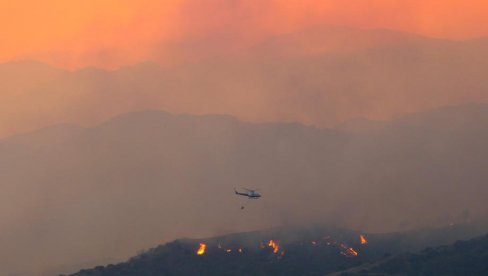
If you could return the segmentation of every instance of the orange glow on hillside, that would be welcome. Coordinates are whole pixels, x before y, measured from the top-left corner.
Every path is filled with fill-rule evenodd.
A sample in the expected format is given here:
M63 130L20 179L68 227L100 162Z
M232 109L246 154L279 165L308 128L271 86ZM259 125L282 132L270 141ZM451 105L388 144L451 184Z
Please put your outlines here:
M278 253L279 249L280 249L279 242L272 240L271 240L268 242L268 246L273 248L273 253L276 253L274 254Z
M205 252L206 248L206 244L202 243L200 243L196 253L198 255L203 255Z
M367 244L368 242L365 236L361 234L360 235L360 243L363 244Z
M342 250L340 253L345 256L348 257L357 257L359 255L357 251L351 247L350 247L343 243L341 243L340 246Z

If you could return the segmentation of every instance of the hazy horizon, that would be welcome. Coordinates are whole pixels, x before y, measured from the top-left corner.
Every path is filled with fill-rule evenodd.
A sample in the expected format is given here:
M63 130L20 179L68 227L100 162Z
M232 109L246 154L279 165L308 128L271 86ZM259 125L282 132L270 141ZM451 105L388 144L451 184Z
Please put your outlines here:
M250 122L294 121L321 127L331 127L352 119L363 117L372 120L390 120L402 115L444 106L473 102L486 102L488 82L483 73L488 69L488 39L452 42L386 31L369 31L347 28L316 28L277 37L239 54L226 54L176 66L162 66L153 61L136 64L109 71L93 67L72 71L52 67L44 63L24 61L0 64L4 100L0 105L0 137L32 130L58 123L72 123L86 126L95 125L111 117L128 112L149 109L160 109L175 113L204 114L228 114Z
M366 121L352 122L337 129L322 129L295 123L246 123L225 115L196 116L187 114L175 115L155 110L125 114L90 128L61 125L0 140L2 174L4 178L1 221L7 250L0 250L2 258L9 261L11 269L24 267L41 272L85 262L124 259L145 248L180 237L200 237L293 224L323 223L371 232L402 231L485 220L488 214L483 202L487 192L484 184L488 179L485 169L487 148L483 146L488 136L488 104L469 104L436 109L428 112L412 114L381 125ZM239 209L246 199L234 198L233 187L260 188L265 198L249 203L244 211ZM33 261L40 252L31 248L36 247L43 252L39 263ZM29 266L15 263L26 258L32 260ZM34 234L41 230L42 238Z
M452 0L349 0L216 0L66 1L48 0L40 2L20 1L0 3L0 169L0 241L0 274L36 275L128 258L140 250L183 236L200 237L293 224L321 223L373 232L396 231L469 223L487 218L488 93L488 2ZM232 194L235 187L262 188L263 197L241 211L242 199Z

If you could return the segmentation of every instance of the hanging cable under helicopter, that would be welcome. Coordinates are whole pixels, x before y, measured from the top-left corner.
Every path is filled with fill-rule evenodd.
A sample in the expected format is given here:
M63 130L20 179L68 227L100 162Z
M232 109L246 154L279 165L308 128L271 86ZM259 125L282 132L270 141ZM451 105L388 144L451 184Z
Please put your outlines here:
M236 191L238 190L234 188L235 194L238 195L247 197L248 200L247 200L245 204L241 206L241 210L243 210L249 202L249 199L259 199L261 196L261 194L256 191L258 190L254 189L241 188L247 192L242 192Z

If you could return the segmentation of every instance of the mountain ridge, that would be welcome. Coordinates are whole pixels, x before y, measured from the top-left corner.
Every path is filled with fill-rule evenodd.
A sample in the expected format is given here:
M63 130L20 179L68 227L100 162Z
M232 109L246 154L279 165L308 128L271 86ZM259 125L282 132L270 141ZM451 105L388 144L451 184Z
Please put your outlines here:
M338 29L339 36L344 36L343 46L337 46L338 52L321 50L328 47L327 34L315 41L310 34L285 34L283 38L260 53L257 49L232 56L222 54L212 58L171 66L161 66L151 63L134 64L111 71L88 68L71 71L46 67L37 63L21 62L0 64L3 77L0 88L4 91L4 98L0 107L0 136L23 132L62 122L68 122L89 126L98 124L118 114L147 109L162 109L174 113L206 114L211 113L230 114L244 121L262 122L269 121L297 121L322 127L329 127L356 117L366 117L376 120L386 120L402 114L470 101L480 101L486 98L487 83L483 73L488 69L485 39L453 42L433 39L424 44L425 38L414 37L408 39L420 42L404 43L402 38L395 44L384 44L372 39L379 46L368 47L341 53L339 49L359 46L354 41L363 35L342 34ZM307 47L318 48L314 54L303 54ZM356 31L367 36L385 31ZM279 54L280 49L286 52L289 47L291 53ZM328 32L319 28L318 32Z
M210 236L282 225L318 222L373 232L403 230L473 221L487 214L485 203L487 174L485 168L488 133L483 112L467 112L480 127L474 131L472 125L461 123L454 129L442 123L436 130L437 120L424 119L420 127L396 125L374 134L350 134L332 129L323 129L299 124L245 123L227 116L207 117L151 112L144 115L130 114L94 127L74 131L58 140L27 135L23 138L24 144L0 139L0 172L3 176L2 197L0 204L0 226L6 239L4 246L13 250L0 250L0 256L6 263L3 274L23 270L39 275L70 263L83 263L87 260L111 258L124 259L141 249L183 236ZM232 193L235 186L261 189L264 198L249 203ZM41 238L34 235L36 229L42 229L47 234ZM442 111L451 114L458 112L449 108ZM62 132L53 128L53 134Z

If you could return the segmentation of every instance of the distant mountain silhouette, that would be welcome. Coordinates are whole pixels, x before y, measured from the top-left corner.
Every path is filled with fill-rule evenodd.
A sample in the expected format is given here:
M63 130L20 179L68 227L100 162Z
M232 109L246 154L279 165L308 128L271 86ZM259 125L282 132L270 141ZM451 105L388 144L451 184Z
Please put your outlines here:
M357 118L345 122L338 125L334 128L347 133L356 134L377 133L384 129L389 123L385 121L377 121L369 120L365 118Z
M37 275L73 263L83 263L85 268L109 256L115 260L122 260L143 248L183 236L198 237L263 228L279 225L320 222L373 232L412 229L420 227L467 223L486 216L487 173L488 105L471 105L448 107L404 117L386 124L383 128L362 133L348 133L333 129L322 129L295 123L245 123L226 115L178 115L157 111L124 114L92 128L81 128L65 125L0 140L0 172L2 176L2 199L0 203L0 225L4 241L0 256L3 261L2 273L25 270ZM250 202L233 194L233 187L260 188L263 198ZM245 210L239 208L247 203Z
M484 74L488 69L488 40L452 41L434 39L386 30L366 30L324 26L273 37L261 44L227 54L223 41L192 41L192 45L176 45L175 51L203 51L203 58L173 66L162 67L149 63L142 63L112 71L89 68L72 71L61 70L34 62L19 62L0 64L0 88L3 92L0 107L0 136L28 131L59 123L76 123L84 125L96 125L118 114L149 109L162 109L177 113L205 114L210 113L230 114L242 120L255 122L276 121L297 121L322 127L329 127L354 118L363 117L380 120L389 119L402 114L426 110L442 106L487 99L488 81Z

